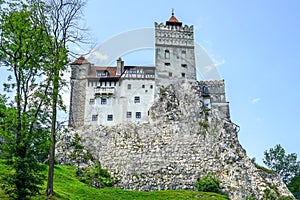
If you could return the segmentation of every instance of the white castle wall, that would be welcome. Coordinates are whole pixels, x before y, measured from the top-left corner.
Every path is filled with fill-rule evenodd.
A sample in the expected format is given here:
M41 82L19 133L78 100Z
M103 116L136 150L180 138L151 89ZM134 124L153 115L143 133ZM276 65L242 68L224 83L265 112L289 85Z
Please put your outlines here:
M110 126L118 124L124 122L143 123L148 121L148 111L150 107L154 101L154 87L155 83L154 80L146 79L148 80L136 79L125 79L115 83L107 84L110 89L114 90L114 95L109 95L95 96L95 86L87 85L86 89L85 110L84 124L89 124L95 126L103 125L106 126ZM98 116L98 121L92 121L93 114ZM101 98L106 98L106 104L101 104ZM113 115L113 121L108 121L108 115ZM141 112L141 117L137 119L136 113ZM135 103L135 97L139 97L140 101ZM127 115L127 112L131 112L131 116L130 119ZM94 99L92 104L91 99ZM127 86L130 84L130 87Z

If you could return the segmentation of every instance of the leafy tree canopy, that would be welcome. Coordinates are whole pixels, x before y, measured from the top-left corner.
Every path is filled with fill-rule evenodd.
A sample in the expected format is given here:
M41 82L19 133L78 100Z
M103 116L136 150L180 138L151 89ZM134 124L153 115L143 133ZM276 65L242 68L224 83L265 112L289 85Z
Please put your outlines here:
M294 176L298 173L299 173L300 167L300 163L297 159L297 155L296 153L286 154L285 150L280 146L282 145L278 144L275 147L268 150L264 152L264 158L263 160L264 164L274 171L277 172L284 182L286 184L288 184Z

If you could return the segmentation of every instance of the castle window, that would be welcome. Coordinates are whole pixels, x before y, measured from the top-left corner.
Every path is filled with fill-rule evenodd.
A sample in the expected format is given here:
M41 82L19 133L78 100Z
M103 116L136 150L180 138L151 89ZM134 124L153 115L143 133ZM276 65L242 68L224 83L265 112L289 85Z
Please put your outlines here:
M170 59L170 54L169 50L165 50L165 59Z
M142 85L142 88L145 88L145 85Z
M140 97L139 96L135 96L134 99L134 103L140 103Z
M132 112L127 112L127 116L126 114L127 118L131 118L132 116Z
M95 99L90 99L89 104L92 105L95 103Z
M141 112L136 112L136 118L139 119L141 118Z
M186 57L186 51L182 51L181 55L182 59L185 59Z
M92 115L92 121L98 121L98 115Z
M150 89L153 89L153 85L150 85Z
M107 99L105 98L101 98L101 103L102 105L107 104Z
M127 87L127 89L131 89L131 84L128 84Z
M169 72L169 77L172 77L172 72Z
M113 115L107 115L107 121L113 121Z
M183 73L181 74L184 79L185 77L185 73Z
M165 63L165 66L170 66L170 63Z
M181 64L182 67L187 68L187 64Z

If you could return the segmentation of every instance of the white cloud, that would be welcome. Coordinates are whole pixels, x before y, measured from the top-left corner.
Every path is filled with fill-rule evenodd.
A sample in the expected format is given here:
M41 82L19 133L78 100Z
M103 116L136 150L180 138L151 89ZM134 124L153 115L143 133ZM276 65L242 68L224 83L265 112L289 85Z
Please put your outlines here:
M91 52L91 57L96 58L94 59L98 59L102 61L106 61L109 57L108 55L103 54L98 51L94 50L96 51Z
M251 103L254 104L258 103L261 99L259 98L255 98L251 100Z
M221 59L223 60L217 62L216 60L215 63L216 67L223 65L226 63L225 59Z

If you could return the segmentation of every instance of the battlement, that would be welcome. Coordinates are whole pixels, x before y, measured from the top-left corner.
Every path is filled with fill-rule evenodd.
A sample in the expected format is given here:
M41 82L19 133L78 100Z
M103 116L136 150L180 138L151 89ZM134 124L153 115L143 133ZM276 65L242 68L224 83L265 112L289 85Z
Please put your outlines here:
M212 94L224 94L225 96L225 85L224 80L209 80L207 81L200 81L199 83L202 87L202 91L203 93Z
M182 26L178 26L166 25L163 23L159 23L155 22L155 30L173 30L180 31L189 32L193 32L194 27L192 26L194 25L188 26L189 25Z

